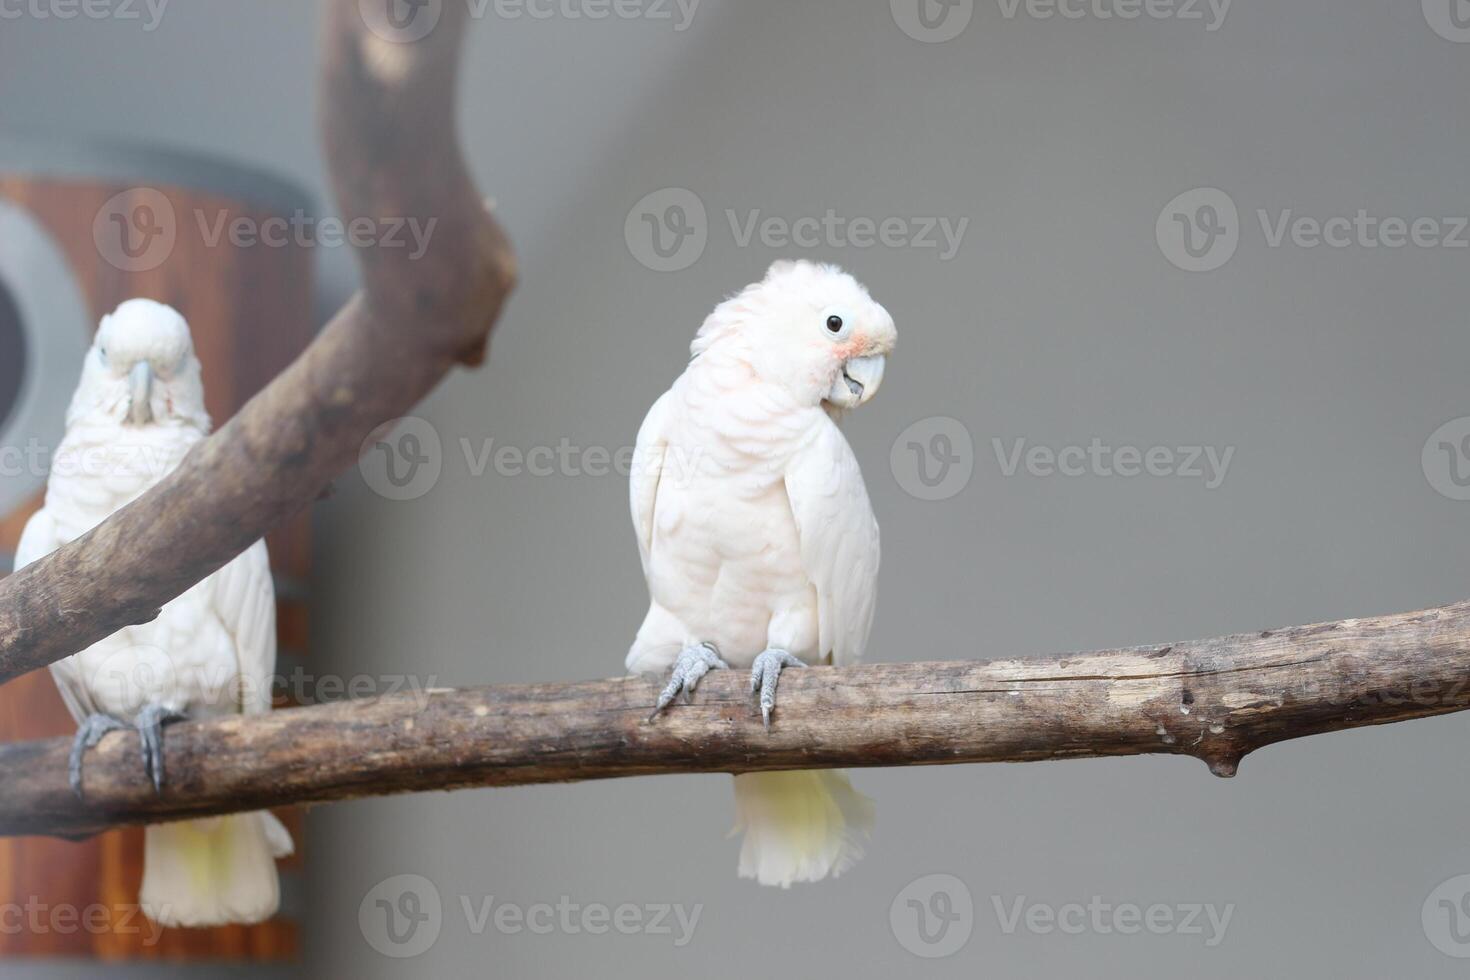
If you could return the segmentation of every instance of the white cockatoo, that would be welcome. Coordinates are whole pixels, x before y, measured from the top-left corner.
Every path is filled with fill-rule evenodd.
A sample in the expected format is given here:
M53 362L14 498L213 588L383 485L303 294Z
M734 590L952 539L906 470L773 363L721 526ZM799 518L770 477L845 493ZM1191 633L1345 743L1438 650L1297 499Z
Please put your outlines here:
M111 730L136 728L141 738L143 777L161 789L165 775L161 726L173 720L268 712L276 653L274 586L263 540L165 606L154 622L126 628L50 667L60 694L79 726L70 761L70 784L80 796L82 755ZM209 431L199 364L185 319L166 305L142 299L127 301L101 322L67 414L65 435L53 458L44 505L27 523L15 563L21 568L83 534L160 482ZM147 827L140 905L150 918L163 925L192 926L259 922L273 915L280 901L275 859L292 851L290 835L273 815L262 812Z
M852 664L863 655L874 613L879 562L879 532L856 457L837 425L838 417L874 396L897 338L894 320L855 279L833 266L784 261L772 266L766 277L720 305L697 332L688 368L653 406L639 431L631 484L631 508L651 604L625 662L631 674L673 669L654 716L713 668L750 668L750 688L769 727L781 669L812 663ZM860 858L873 821L873 802L855 790L842 771L746 773L734 777L738 828L744 830L739 875L781 887L838 875Z

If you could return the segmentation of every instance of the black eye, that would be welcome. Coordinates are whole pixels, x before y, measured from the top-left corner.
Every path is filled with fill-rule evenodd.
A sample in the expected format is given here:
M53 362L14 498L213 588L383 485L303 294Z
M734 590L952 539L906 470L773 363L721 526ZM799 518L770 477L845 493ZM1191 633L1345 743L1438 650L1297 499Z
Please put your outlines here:
M827 321L827 329L834 334L842 331L844 324L843 318L837 315L831 315Z

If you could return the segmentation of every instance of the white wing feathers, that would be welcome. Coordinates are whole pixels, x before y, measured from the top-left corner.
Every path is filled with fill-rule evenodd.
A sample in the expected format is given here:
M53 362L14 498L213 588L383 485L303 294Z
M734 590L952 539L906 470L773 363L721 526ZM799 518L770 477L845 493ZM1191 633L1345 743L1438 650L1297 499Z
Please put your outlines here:
M214 574L214 608L221 622L234 640L242 689L240 710L245 714L258 714L271 710L271 688L277 652L276 611L273 581L264 540L257 542Z
M14 569L17 571L45 556L60 546L54 521L44 508L35 513L28 521L23 530L16 551Z
M632 517L637 535L640 557L645 576L647 576L652 548L655 523L655 508L667 445L667 419L672 391L662 396L650 409L638 433L630 478L630 497Z
M786 474L786 487L800 538L803 563L818 592L819 654L839 665L858 662L865 650L875 610L880 549L879 531L857 460L844 436L835 425L821 425L812 441L795 455Z
M35 513L26 524L17 547L14 567L17 571L48 555L62 545L54 518L43 508ZM63 701L75 720L79 722L92 713L92 705L74 662L68 659L51 664L50 668Z

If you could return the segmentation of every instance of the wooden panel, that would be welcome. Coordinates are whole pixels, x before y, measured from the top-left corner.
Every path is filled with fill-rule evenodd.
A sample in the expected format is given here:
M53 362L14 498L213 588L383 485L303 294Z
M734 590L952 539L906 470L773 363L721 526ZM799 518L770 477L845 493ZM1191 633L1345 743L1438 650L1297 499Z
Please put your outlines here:
M91 308L93 324L127 298L146 297L173 305L189 320L204 372L208 408L217 425L234 413L309 342L312 331L310 253L301 246L234 248L226 237L212 246L200 230L196 215L210 222L246 217L258 223L273 215L267 210L192 189L156 185L174 208L178 237L169 258L152 271L124 272L105 261L93 239L93 222L100 209L127 186L0 175L0 196L28 209L60 244ZM0 839L0 903L17 903L26 909L43 903L42 928L0 933L0 957L18 955L126 959L290 961L299 954L299 925L281 916L259 926L196 930L157 930L134 911L142 869L142 831L133 828L78 843L40 838ZM0 688L0 738L7 741L73 733L75 727L46 671L35 672ZM310 576L309 520L303 516L269 537L273 568L282 580L303 584ZM308 619L305 602L300 596L280 600L280 636L295 657L306 652ZM25 520L40 502L36 501L14 514L0 516L0 552L13 551ZM301 814L281 813L296 842L299 854L281 865L283 871L301 867ZM49 926L53 910L75 908L78 925L69 927L70 918Z

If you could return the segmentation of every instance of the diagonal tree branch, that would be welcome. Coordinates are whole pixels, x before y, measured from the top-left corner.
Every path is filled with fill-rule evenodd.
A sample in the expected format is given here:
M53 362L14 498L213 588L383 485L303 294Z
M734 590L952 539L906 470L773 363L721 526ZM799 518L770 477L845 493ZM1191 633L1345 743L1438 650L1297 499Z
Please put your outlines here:
M66 777L67 738L1 746L0 834L85 835L112 826L405 792L679 773L1019 761L1154 753L1197 757L1219 776L1232 776L1244 754L1271 743L1319 733L1436 715L1470 708L1470 606L1469 602L1426 611L1175 644L1038 659L900 664L796 670L783 674L779 709L768 733L747 696L743 671L715 671L705 678L692 704L677 704L652 724L645 721L660 685L648 678L406 694L170 727L167 731L168 782L159 796L142 774L132 733L111 733L86 759L83 803L70 792Z
M481 202L465 167L454 126L453 98L465 4L444 4L442 23L414 43L395 43L368 29L356 0L329 0L326 9L321 120L329 167L343 218L435 220L426 253L415 262L404 249L360 249L364 287L297 360L153 490L84 536L0 583L0 682L61 659L124 627L153 620L160 608L316 499L334 476L353 465L364 439L380 424L403 414L434 387L456 362L476 364L483 358L489 333L514 283L515 264L508 242Z

